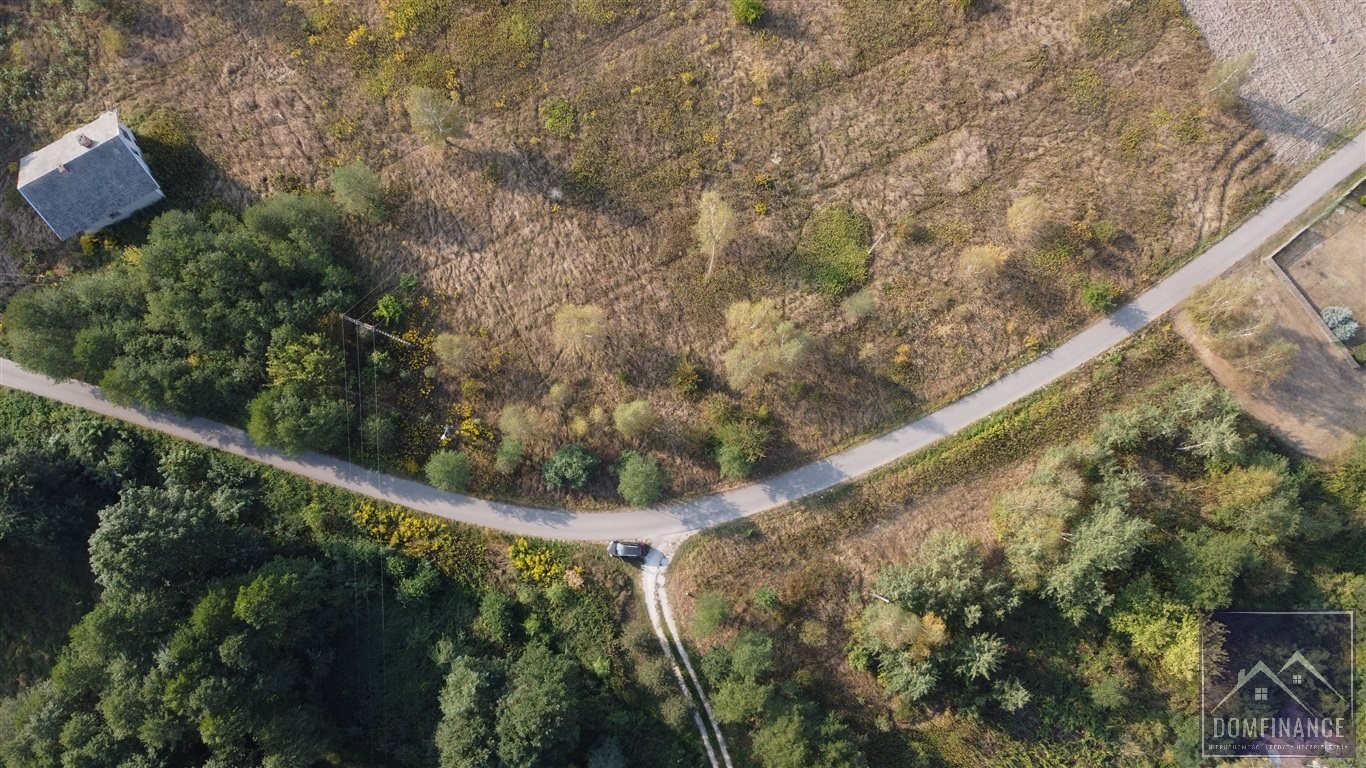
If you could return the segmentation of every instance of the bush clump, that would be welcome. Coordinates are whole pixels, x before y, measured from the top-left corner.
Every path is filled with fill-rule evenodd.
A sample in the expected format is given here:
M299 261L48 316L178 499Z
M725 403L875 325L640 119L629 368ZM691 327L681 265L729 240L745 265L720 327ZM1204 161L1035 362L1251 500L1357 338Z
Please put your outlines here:
M724 596L715 592L709 592L701 595L696 602L692 619L692 627L694 634L701 638L709 637L717 632L725 621L729 618L731 609L730 604Z
M1344 343L1348 342L1357 334L1361 326L1353 317L1350 309L1343 306L1328 306L1321 311L1321 317L1336 339Z
M618 432L627 439L634 439L642 436L651 430L658 421L658 417L649 402L645 400L635 400L621 405L616 408L613 415L614 424Z
M797 251L797 257L804 279L816 289L830 295L843 295L866 281L872 231L870 221L849 203L837 202L815 212L806 222Z
M619 473L618 491L625 500L634 506L649 506L661 498L666 477L655 459L632 451L627 451L622 457Z
M736 23L745 26L754 26L761 21L766 10L761 0L732 0L731 5L732 14Z
M472 476L470 460L466 453L447 450L438 450L431 455L425 466L425 474L432 485L441 490L456 493L463 492L468 486Z
M563 488L582 489L587 483L600 461L582 446L577 444L569 444L559 449L543 466L542 474L547 487L557 490Z
M1122 296L1122 291L1113 283L1107 280L1099 280L1097 281L1088 281L1083 287L1081 294L1083 303L1092 311L1101 314L1107 313L1118 304Z
M543 127L548 133L563 138L568 138L572 136L576 122L576 110L570 102L561 97L553 98L542 104L539 111L543 122Z

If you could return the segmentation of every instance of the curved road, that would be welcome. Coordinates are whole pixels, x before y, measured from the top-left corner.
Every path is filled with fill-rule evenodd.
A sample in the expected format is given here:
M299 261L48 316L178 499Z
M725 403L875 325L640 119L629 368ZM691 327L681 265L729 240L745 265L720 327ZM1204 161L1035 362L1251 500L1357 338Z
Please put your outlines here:
M1125 306L1043 356L958 401L880 437L764 481L722 492L650 508L588 513L540 509L446 493L420 483L368 470L335 458L309 453L295 458L255 445L243 431L201 419L186 419L112 404L94 387L74 381L55 382L0 358L0 385L30 392L180 438L236 454L313 480L450 519L522 535L588 541L674 538L724 522L772 509L878 469L994 413L1053 382L1111 348L1177 305L1196 289L1248 255L1366 164L1365 132L1331 156L1263 210L1197 258Z

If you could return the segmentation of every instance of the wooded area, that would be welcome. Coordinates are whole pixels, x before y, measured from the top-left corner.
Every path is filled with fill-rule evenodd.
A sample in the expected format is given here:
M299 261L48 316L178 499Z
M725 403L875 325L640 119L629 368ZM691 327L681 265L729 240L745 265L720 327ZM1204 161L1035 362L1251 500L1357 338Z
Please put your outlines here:
M213 452L152 437L81 412L6 391L0 397L0 593L0 763L13 768L180 765L306 767L322 764L545 768L570 764L608 768L639 762L688 767L697 757L687 706L665 674L658 644L631 601L632 586L623 568L596 551L522 540L512 542L399 509L367 502Z

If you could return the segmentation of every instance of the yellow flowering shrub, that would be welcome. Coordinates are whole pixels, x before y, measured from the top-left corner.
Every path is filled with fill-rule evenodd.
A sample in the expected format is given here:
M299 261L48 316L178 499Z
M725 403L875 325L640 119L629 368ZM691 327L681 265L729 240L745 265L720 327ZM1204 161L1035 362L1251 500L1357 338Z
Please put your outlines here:
M393 505L364 501L357 504L352 512L353 521L360 531L371 538L397 550L410 557L429 560L445 574L472 584L483 574L483 543L472 537L458 534L457 529L436 518Z
M550 547L542 545L533 545L525 538L520 537L509 547L508 556L519 577L524 580L540 584L547 584L560 578L565 573L565 568Z

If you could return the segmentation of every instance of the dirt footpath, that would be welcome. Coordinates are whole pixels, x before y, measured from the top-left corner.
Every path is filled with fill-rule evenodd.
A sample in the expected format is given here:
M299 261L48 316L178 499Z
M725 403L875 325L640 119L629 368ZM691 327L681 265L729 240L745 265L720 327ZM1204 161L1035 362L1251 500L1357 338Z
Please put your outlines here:
M1314 325L1318 321L1307 313L1287 282L1276 277L1264 263L1258 263L1240 268L1239 272L1255 276L1262 287L1261 300L1270 306L1277 320L1279 334L1300 347L1293 369L1284 379L1269 385L1250 384L1238 371L1208 349L1183 311L1176 318L1175 329L1191 343L1202 361L1221 385L1233 392L1248 413L1269 426L1289 445L1305 454L1328 459L1347 449L1358 435L1366 434L1366 369L1351 367L1322 337Z
M1281 162L1292 166L1309 160L1337 135L1347 133L1366 120L1366 15L1359 0L1275 0L1271 2L1249 2L1245 0L1182 0L1188 14L1194 19L1216 57L1228 58L1252 51L1258 55L1242 94L1258 126L1267 134L1271 145Z

